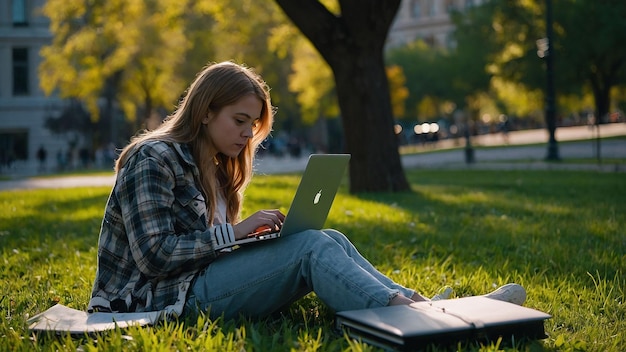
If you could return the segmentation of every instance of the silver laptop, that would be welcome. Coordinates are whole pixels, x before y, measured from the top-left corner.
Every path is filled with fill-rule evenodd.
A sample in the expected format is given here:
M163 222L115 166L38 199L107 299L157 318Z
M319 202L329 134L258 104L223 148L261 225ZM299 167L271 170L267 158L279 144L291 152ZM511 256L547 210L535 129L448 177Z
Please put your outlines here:
M311 229L322 229L324 225L338 189L343 177L350 158L350 154L311 154L283 224L278 232L263 232L234 242L234 246L263 241L289 235Z

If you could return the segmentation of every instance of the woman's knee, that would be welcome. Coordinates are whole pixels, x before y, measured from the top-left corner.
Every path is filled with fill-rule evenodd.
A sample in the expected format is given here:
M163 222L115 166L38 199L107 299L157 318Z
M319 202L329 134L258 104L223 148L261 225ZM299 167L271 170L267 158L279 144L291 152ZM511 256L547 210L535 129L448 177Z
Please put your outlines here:
M298 242L303 248L312 249L318 247L321 251L325 248L334 247L338 246L346 250L346 246L347 240L345 236L336 230L314 230L307 230L295 235L293 239Z
M345 248L351 247L351 243L347 237L344 234L337 230L333 229L325 229L321 231L334 240Z

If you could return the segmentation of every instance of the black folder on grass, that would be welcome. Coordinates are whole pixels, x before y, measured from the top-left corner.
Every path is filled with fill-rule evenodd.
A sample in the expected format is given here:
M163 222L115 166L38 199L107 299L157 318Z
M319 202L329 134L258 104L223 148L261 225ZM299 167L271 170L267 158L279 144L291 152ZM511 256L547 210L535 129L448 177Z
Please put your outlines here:
M537 310L480 296L429 302L419 302L409 305L392 306L358 310L336 312L336 327L345 330L349 336L380 347L403 350L424 349L428 344L447 345L465 341L494 341L502 336L503 342L516 341L524 339L545 339L544 322L550 315Z

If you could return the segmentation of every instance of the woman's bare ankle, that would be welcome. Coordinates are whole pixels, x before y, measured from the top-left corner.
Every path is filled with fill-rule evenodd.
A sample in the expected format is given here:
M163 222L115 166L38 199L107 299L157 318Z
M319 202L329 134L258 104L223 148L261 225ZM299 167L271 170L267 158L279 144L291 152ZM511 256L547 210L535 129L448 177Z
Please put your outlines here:
M429 301L429 299L425 297L420 294L416 293L415 292L411 298L411 299L416 302L425 301Z
M400 294L396 296L389 302L389 306L398 305L407 305L415 302L415 301Z

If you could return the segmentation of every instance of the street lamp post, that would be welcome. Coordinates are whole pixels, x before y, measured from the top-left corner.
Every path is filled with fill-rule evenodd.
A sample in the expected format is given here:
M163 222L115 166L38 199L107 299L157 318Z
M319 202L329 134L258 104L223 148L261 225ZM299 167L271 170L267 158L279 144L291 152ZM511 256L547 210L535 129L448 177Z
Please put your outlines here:
M546 105L545 118L549 135L548 147L547 151L546 160L560 160L557 142L555 137L556 125L555 89L554 88L554 74L553 65L554 53L552 21L552 0L546 0L546 51L544 55L546 62Z
M465 119L465 126L464 133L466 144L464 149L465 153L465 161L467 164L471 164L475 162L474 154L474 150L471 144L470 129L470 121L469 114L466 114Z
M471 164L475 162L474 151L471 142L470 123L469 112L458 109L454 113L454 121L457 126L462 126L463 130L463 134L465 141L465 146L464 151L465 161L467 164Z

